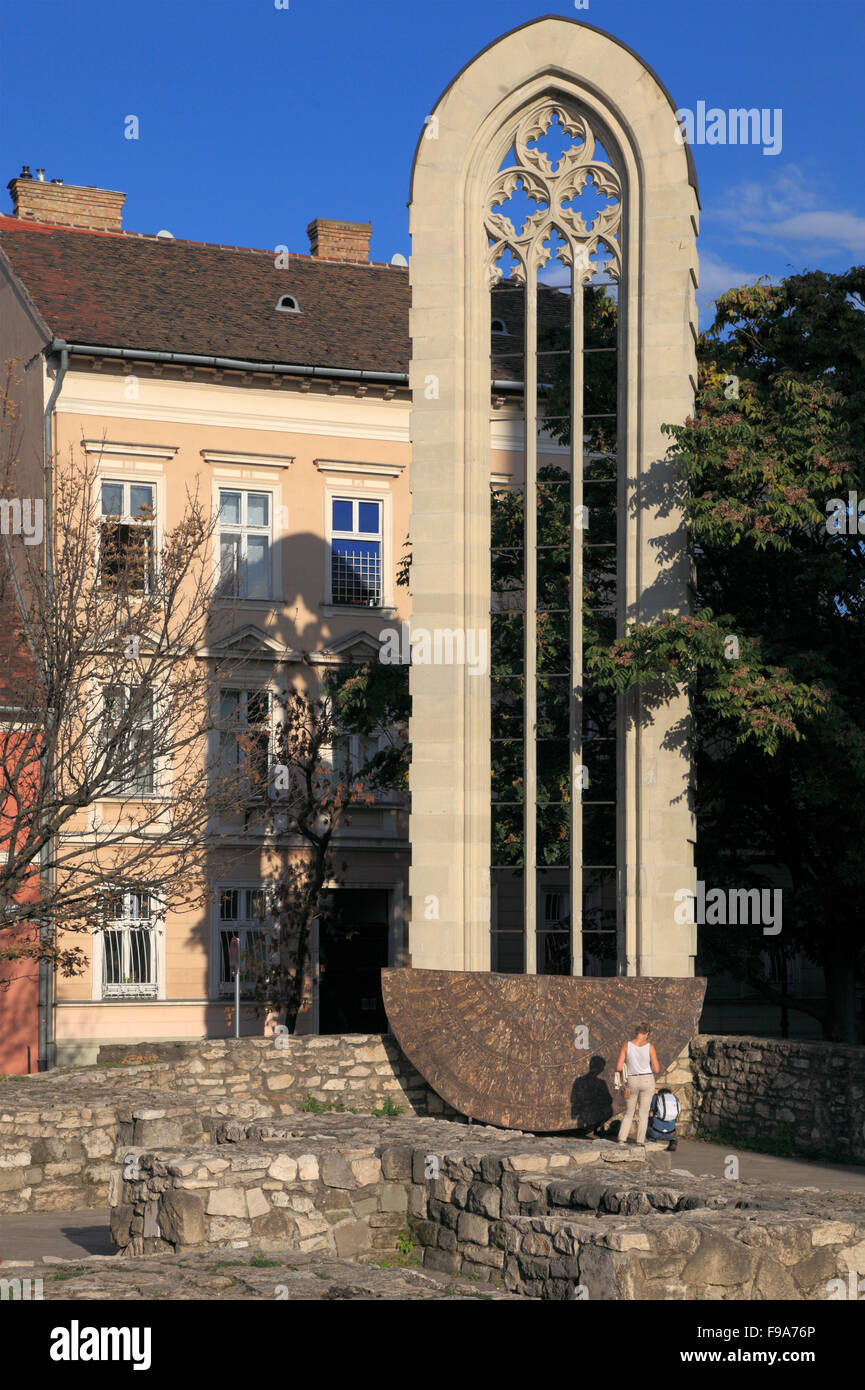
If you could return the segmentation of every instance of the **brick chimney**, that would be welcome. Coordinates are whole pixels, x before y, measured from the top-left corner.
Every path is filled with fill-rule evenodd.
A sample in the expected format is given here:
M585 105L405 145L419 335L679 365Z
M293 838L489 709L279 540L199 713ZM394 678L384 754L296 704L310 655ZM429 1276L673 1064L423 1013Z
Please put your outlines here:
M317 218L310 223L307 229L312 256L324 259L347 262L369 263L369 244L372 228L371 224Z
M28 166L24 166L20 176L11 180L7 186L13 200L13 215L23 220L96 230L122 232L122 210L126 194L92 187L65 185L61 180L45 181L43 170L38 170L36 179L31 177Z

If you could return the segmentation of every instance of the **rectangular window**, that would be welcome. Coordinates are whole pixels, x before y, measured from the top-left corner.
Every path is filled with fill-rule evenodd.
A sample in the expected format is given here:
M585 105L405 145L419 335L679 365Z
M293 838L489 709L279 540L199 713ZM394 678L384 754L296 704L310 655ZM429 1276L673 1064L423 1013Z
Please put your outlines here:
M138 891L126 892L118 891L107 895L104 907L105 927L102 931L102 998L156 998L158 990L154 903L149 893Z
M266 970L269 952L272 948L271 923L266 913L266 895L262 889L230 887L222 890L219 895L217 936L218 988L220 994L230 994L235 987L231 971L231 941L236 935L240 943L239 952L241 991L250 990L250 986Z
M237 785L238 802L259 799L266 795L271 751L271 697L269 692L252 689L223 689L220 696L220 762L223 776Z
M235 489L219 488L219 569L218 592L222 598L272 598L271 560L272 544L272 509L270 493Z
M360 771L365 765L380 749L381 744L379 738L354 734L337 736L334 740L332 754L332 765L336 780L344 784L357 782Z
M118 774L113 785L113 795L152 796L155 789L155 766L153 712L153 693L144 687L121 684L111 684L102 687L103 723L102 731L104 743L117 737L116 747L111 761Z
M155 485L151 483L103 480L101 484L100 506L98 584L103 589L125 588L132 592L147 593L152 591L154 574L155 502Z
M554 872L549 872L549 881L544 881L546 870L539 873L540 900L538 914L537 947L537 959L538 973L565 975L571 974L571 930L569 889L567 882L558 882Z
M381 502L355 498L332 498L331 503L331 601L336 604L377 607L383 604L382 582L383 506Z

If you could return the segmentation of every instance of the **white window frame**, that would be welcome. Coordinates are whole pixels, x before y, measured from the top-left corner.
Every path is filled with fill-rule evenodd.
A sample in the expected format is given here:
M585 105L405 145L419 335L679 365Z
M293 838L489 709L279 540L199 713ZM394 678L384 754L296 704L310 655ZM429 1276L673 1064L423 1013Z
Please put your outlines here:
M151 717L150 722L151 736L152 790L147 793L121 787L101 794L100 801L147 802L163 799L168 793L170 777L170 758L164 754L160 756L153 743L153 728L160 723L160 702L156 690L151 690ZM106 713L105 704L105 692L107 688L121 686L126 691L137 683L133 680L128 680L122 674L118 677L107 675L95 682L94 707L100 727ZM93 735L95 742L96 732L94 727ZM93 754L98 750L94 747Z
M257 681L254 676L237 675L216 686L216 698L220 708L218 717L221 724L221 705L225 695L240 695L242 705L248 710L248 698L249 694L265 696L268 701L267 731L268 735L268 764L267 791L258 797L251 797L244 804L251 807L265 804L269 793L275 761L277 727L277 716L279 705L279 694L272 681ZM210 759L220 776L224 773L222 760L224 740L228 731L218 727L212 731L213 742L211 746ZM264 728L263 724L253 724L251 728ZM247 719L246 728L250 727Z
M281 566L277 563L278 541L276 522L279 514L278 489L264 481L220 477L213 480L213 502L217 523L215 528L214 579L214 591L217 602L270 605L281 600ZM240 535L240 557L242 566L247 564L249 536L266 536L268 541L267 591L263 596L251 596L247 594L227 594L222 592L222 572L221 553L223 531ZM268 497L269 523L267 527L250 526L248 519L248 494L259 494ZM238 524L222 523L221 518L221 496L222 492L241 494L241 520Z
M166 999L166 920L164 894L158 885L152 885L147 889L131 889L119 883L105 888L106 894L122 895L124 899L124 911L134 894L141 892L146 893L150 901L150 918L144 919L125 915L121 918L107 918L99 911L102 925L92 928L91 977L91 1001L106 1003L146 1003ZM106 992L104 977L107 965L106 934L107 930L118 930L127 935L135 928L135 923L150 921L152 970L155 977L154 984L145 991L132 984L111 986L111 993ZM122 941L123 960L129 948L127 941Z
M376 613L393 608L394 592L392 526L392 494L383 488L369 489L349 485L343 487L331 485L325 489L325 604L341 611ZM377 605L353 604L333 598L333 540L352 539L378 540L380 546L381 566L380 601ZM333 513L333 501L376 502L380 508L380 535L374 538L367 533L335 531L332 523Z
M109 519L102 512L102 489L104 484L123 487L124 511L117 519L118 524L133 527L139 526L150 530L151 539L150 571L155 578L157 573L162 542L161 525L164 512L161 479L153 474L138 475L134 472L120 473L115 470L98 471L95 479L96 501L96 592L110 594L110 587L102 583L101 574L102 552L102 525ZM151 487L154 499L154 515L152 521L143 523L132 517L130 509L129 490L133 486ZM143 597L153 592L146 582L144 588L140 591Z
M239 879L229 882L219 882L213 886L214 899L211 912L210 997L212 1001L220 1001L233 996L234 985L230 977L226 982L222 978L221 964L222 960L221 939L223 932L240 935L241 941L241 958L245 947L245 934L253 933L269 935L268 918L259 926L256 918L243 914L242 908L246 906L244 895L265 891L266 887L260 880ZM225 921L222 916L223 894L235 891L239 896L239 912L234 924ZM241 978L241 998L245 997L242 990L243 982Z
M349 741L349 759L351 768L357 768L365 758L361 759L360 754L361 739L367 739L376 745L376 751L381 751L388 745L385 735L362 735L355 733L342 734L337 731L335 736L338 742ZM389 788L370 788L367 794L372 795L376 804L393 803L395 794ZM322 748L322 759L334 774L335 766L336 743Z

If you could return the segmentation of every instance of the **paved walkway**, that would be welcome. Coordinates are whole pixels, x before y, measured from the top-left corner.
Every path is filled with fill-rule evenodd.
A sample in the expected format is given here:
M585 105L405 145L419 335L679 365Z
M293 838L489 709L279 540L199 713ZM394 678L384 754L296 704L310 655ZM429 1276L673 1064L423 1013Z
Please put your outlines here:
M12 1260L31 1260L38 1264L45 1255L72 1259L85 1255L110 1255L116 1252L109 1232L109 1212L107 1208L63 1212L59 1211L39 1212L11 1215L0 1215L0 1257L3 1263ZM0 1262L0 1274L4 1266Z
M725 1177L726 1158L733 1153L739 1160L739 1179L747 1181L758 1181L784 1187L811 1187L823 1191L865 1192L865 1166L828 1164L764 1154L719 1143L681 1139L671 1158L672 1170L683 1170L695 1176Z

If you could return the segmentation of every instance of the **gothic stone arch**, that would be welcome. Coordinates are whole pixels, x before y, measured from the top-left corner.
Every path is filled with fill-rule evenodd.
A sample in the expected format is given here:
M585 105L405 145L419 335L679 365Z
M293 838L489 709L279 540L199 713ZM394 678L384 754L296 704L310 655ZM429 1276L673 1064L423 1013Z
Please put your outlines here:
M689 151L681 142L670 96L640 58L606 34L579 22L549 16L509 33L482 52L457 76L428 118L415 157L410 203L412 311L412 628L483 632L490 625L490 247L509 234L489 213L503 161L521 129L524 175L526 142L556 110L560 124L583 130L583 161L592 135L601 142L610 162L601 176L618 200L613 221L593 224L619 264L618 528L619 625L685 608L688 564L662 424L684 420L692 408L695 383L697 193ZM490 971L490 680L462 663L412 664L411 958L414 968ZM693 976L695 927L675 921L675 892L695 888L687 742L664 737L673 728L688 730L685 697L651 714L636 696L620 702L618 782L618 974L679 977ZM548 204L571 255L587 255L585 227ZM647 483L668 505L649 505ZM533 949L527 949L525 971L537 969ZM531 257L531 235L520 247L511 249ZM543 156L534 155L534 173L544 175Z

